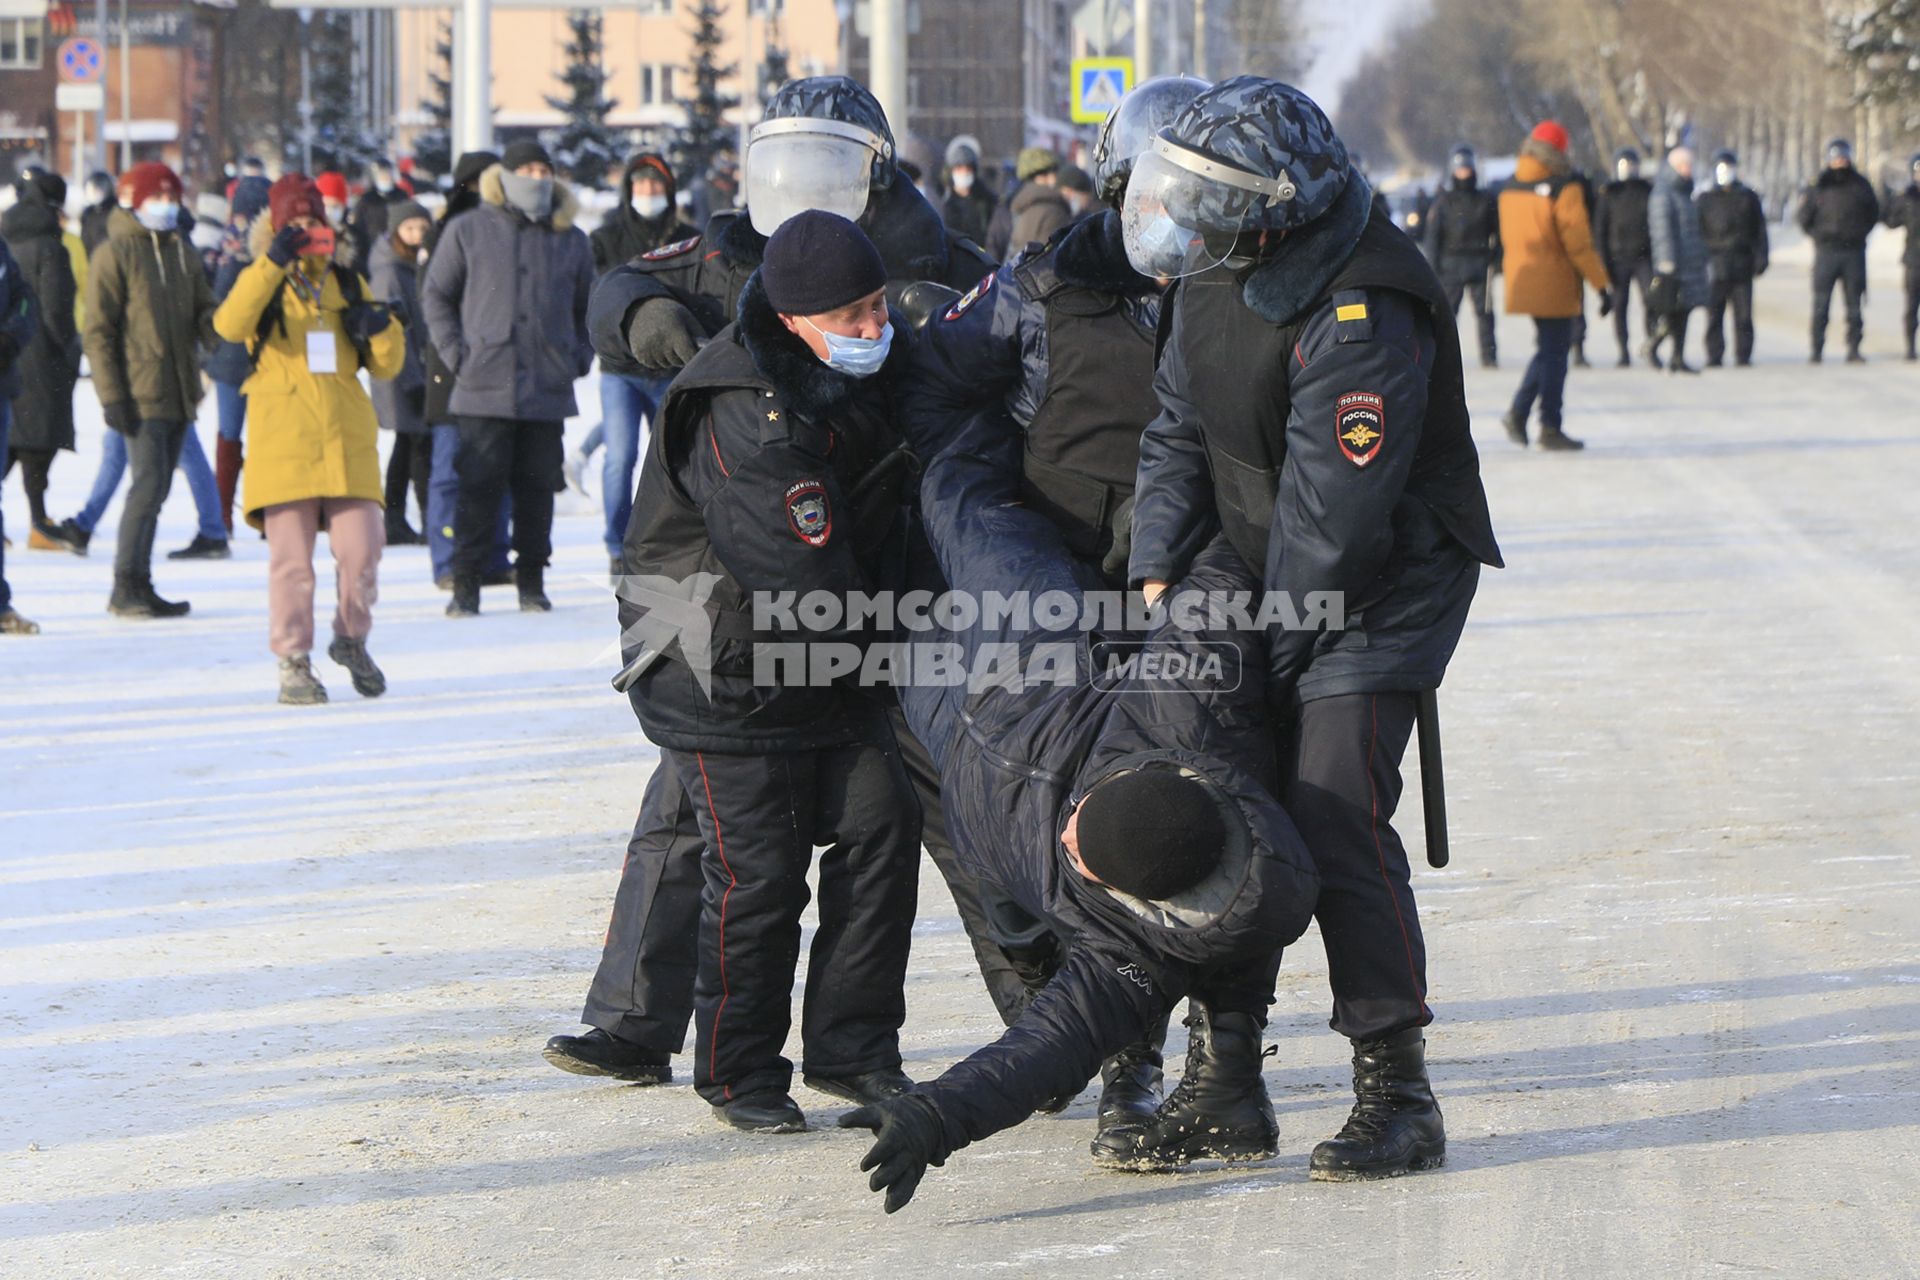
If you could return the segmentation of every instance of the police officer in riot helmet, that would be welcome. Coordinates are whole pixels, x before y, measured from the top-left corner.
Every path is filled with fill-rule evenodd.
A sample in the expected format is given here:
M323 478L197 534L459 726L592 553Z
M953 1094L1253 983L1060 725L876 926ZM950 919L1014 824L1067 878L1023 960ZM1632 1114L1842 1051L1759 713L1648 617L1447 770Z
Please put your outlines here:
M930 279L964 292L996 266L975 244L946 230L939 215L897 169L893 134L879 104L863 86L843 76L791 80L778 91L748 141L747 211L725 210L711 217L701 235L658 247L601 276L590 298L588 327L604 371L636 377L672 377L715 335L737 319L746 285L763 264L771 232L802 210L821 209L856 220L879 254L891 304L913 283ZM543 1049L546 1059L560 1070L648 1085L671 1081L670 1054L682 1048L693 1011L703 838L685 788L663 767L650 780L630 841L601 959L582 1011L588 1032L553 1036ZM902 729L901 745L924 811L924 839L949 882L998 1013L1010 1023L1025 1005L1030 981L1044 981L1044 966L1010 954L995 941L978 888L957 871L940 819L937 784L925 755Z
M1402 789L1400 767L1421 692L1437 688L1463 628L1482 565L1500 565L1469 427L1457 335L1445 290L1414 243L1371 207L1371 193L1320 108L1291 85L1248 75L1223 82L1189 103L1134 166L1121 219L1129 258L1140 272L1175 279L1155 383L1161 411L1143 436L1128 579L1153 599L1181 577L1217 529L1272 594L1341 593L1348 628L1320 633L1274 628L1267 633L1269 698L1281 729L1279 798L1310 848L1324 884L1316 913L1328 957L1334 1028L1352 1040L1356 1101L1346 1127L1312 1153L1311 1176L1332 1181L1387 1176L1441 1164L1445 1129L1425 1072L1426 983L1423 945L1404 845L1389 823ZM1182 1085L1140 1141L1143 1161L1179 1146L1226 1102ZM1189 1079L1226 1051L1201 1041L1189 1057ZM1259 979L1269 996L1277 955Z
M1769 242L1764 211L1758 194L1739 180L1737 154L1723 149L1713 156L1712 185L1695 196L1709 264L1709 296L1705 339L1707 367L1721 367L1725 354L1724 316L1730 303L1732 307L1736 365L1744 367L1751 363L1754 340L1752 312L1754 278L1766 271L1769 257Z
M905 407L918 439L954 439L974 416L989 415L1008 438L1019 440L1024 501L1059 530L1069 551L1119 588L1124 582L1140 434L1154 412L1152 385L1162 284L1134 270L1127 259L1117 210L1136 158L1176 112L1209 86L1195 78L1163 77L1139 85L1106 117L1095 148L1093 182L1106 210L1057 232L1043 248L1001 268L928 322L916 347ZM1102 1160L1125 1153L1160 1101L1164 1023L1149 1040L1127 1047L1104 1064L1094 1154ZM1030 949L1036 922L1001 941Z

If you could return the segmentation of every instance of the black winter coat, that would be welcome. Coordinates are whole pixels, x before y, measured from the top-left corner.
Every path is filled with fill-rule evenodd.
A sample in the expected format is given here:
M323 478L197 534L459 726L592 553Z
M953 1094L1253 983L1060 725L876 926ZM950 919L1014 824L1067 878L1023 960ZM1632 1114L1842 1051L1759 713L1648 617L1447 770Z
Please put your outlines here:
M976 179L975 185L965 195L950 190L945 196L940 210L944 223L950 232L981 245L986 243L996 206L998 202L990 189Z
M114 210L118 208L117 200L110 198L95 204L86 206L80 215L81 235L83 245L90 260L95 249L108 238L107 221Z
M27 189L15 205L0 215L0 232L12 252L22 277L38 299L40 324L35 335L20 353L15 366L22 390L13 403L13 422L10 439L13 448L49 451L75 448L73 397L81 356L81 341L75 326L76 284L58 216L37 190Z
M1769 242L1765 214L1758 194L1737 180L1729 185L1709 187L1695 197L1701 229L1713 277L1742 283L1766 271L1769 260Z
M1648 218L1648 206L1652 185L1648 179L1632 178L1605 183L1594 202L1593 239L1611 275L1617 280L1623 275L1630 274L1636 264L1653 261Z
M1455 181L1433 199L1423 222L1423 246L1443 283L1452 283L1482 279L1500 254L1497 194L1480 189L1474 180L1463 184Z
M947 1141L954 1149L1020 1122L1048 1098L1080 1089L1106 1056L1159 1026L1201 973L1260 960L1297 939L1308 922L1319 888L1311 857L1273 793L1272 725L1265 707L1260 636L1247 630L1206 631L1204 610L1184 629L1171 611L1149 634L1150 652L1190 661L1186 671L1111 673L1098 656L1106 648L1077 629L1052 632L997 622L949 636L973 672L987 653L1018 650L1022 670L1036 674L1050 654L1065 656L1073 679L977 689L919 683L900 691L908 723L941 767L943 805L956 850L969 871L1051 924L1069 944L1061 968L1004 1036L916 1090L938 1109ZM927 529L946 576L958 591L1036 600L1056 591L1079 599L1099 581L1071 555L1054 526L1018 499L1021 441L1004 416L979 415L955 436L914 430L915 451L929 458L920 493ZM1088 881L1068 862L1059 838L1069 813L1095 784L1118 771L1154 766L1190 769L1208 781L1233 836L1218 872L1168 903L1144 903ZM1193 565L1180 590L1246 592L1256 585L1231 548L1218 542Z
M1920 184L1912 184L1903 192L1890 198L1887 202L1884 216L1886 225L1891 228L1905 228L1907 233L1902 260L1909 272L1920 271Z
M1798 223L1819 248L1856 251L1864 248L1867 237L1880 220L1879 203L1871 183L1854 168L1824 169L1804 197L1797 216Z
M763 260L767 239L754 230L747 212L730 210L714 215L702 236L664 246L602 276L595 285L589 307L588 330L604 371L639 377L659 377L674 370L639 363L627 343L626 328L634 308L651 298L672 298L688 308L709 335L716 334L734 318L743 288ZM927 279L966 292L996 268L976 247L946 229L935 211L909 182L897 181L877 198L860 223L879 251L888 272L888 299L898 304L900 292L913 283Z
M643 218L633 208L631 202L635 168L629 167L623 174L618 193L618 203L590 235L596 275L602 275L614 268L661 247L698 236L697 229L680 220L676 210L673 190L669 186L667 210L656 219Z
M975 413L1003 411L1023 435L1023 494L1059 527L1077 556L1099 563L1129 519L1141 432L1155 411L1151 390L1162 291L1159 284L1133 270L1125 255L1119 214L1108 209L1057 234L1043 251L1002 267L924 328L915 349L915 375L907 385L906 408L919 438L941 440L957 434ZM1054 341L1065 341L1068 350L1056 363Z
M892 469L893 482L862 485L883 459L898 453L897 386L910 364L908 325L896 319L893 351L879 374L859 380L827 367L781 325L754 275L742 295L738 321L721 332L674 378L644 463L624 546L619 610L625 663L650 647L663 655L631 686L629 697L647 737L662 747L749 754L891 740L885 691L859 688L855 677L820 686L755 670L759 646L865 643L863 632L754 626L754 593L870 592L895 588L894 570L904 564L906 467ZM712 625L707 653L642 586L700 607Z

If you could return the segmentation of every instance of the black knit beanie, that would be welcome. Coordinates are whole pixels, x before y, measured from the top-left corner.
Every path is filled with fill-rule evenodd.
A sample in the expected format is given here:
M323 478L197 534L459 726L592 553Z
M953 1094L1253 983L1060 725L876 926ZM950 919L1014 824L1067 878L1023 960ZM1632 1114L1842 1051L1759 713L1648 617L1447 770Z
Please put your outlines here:
M1219 864L1227 832L1207 785L1196 778L1163 767L1122 773L1097 784L1080 806L1077 829L1080 859L1087 869L1107 885L1138 898L1161 901L1199 883Z
M552 158L546 149L537 142L523 140L509 144L502 154L500 163L507 171L511 172L523 166L534 163L552 165Z
M805 210L782 223L768 241L759 275L768 301L777 313L801 316L817 315L843 307L883 288L888 275L880 255L865 233L848 219L824 210Z

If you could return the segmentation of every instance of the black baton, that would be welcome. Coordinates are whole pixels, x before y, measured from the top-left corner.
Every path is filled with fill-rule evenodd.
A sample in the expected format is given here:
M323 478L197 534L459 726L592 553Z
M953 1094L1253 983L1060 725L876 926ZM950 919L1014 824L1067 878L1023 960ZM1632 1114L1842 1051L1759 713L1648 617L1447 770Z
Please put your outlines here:
M1427 689L1417 695L1417 729L1420 757L1424 820L1428 863L1435 868L1445 868L1450 860L1439 724L1436 691Z

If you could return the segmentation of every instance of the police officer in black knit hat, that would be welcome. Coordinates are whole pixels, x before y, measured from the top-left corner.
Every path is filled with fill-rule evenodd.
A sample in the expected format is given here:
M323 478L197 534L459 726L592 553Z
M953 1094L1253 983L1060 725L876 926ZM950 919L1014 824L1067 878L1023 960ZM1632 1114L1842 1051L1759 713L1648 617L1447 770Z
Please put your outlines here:
M1441 1163L1444 1128L1425 1073L1423 1028L1430 1022L1422 938L1403 845L1391 826L1419 693L1437 687L1461 633L1482 565L1499 565L1463 391L1459 342L1446 292L1417 246L1370 206L1369 192L1321 109L1295 88L1249 75L1222 83L1187 106L1135 167L1122 216L1129 255L1141 272L1176 279L1155 382L1162 410L1142 440L1129 578L1153 599L1181 577L1218 530L1268 591L1302 602L1315 592L1339 593L1348 625L1332 637L1303 630L1270 629L1269 701L1290 723L1280 747L1280 799L1312 852L1323 884L1316 913L1328 957L1335 1029L1352 1040L1357 1100L1345 1129L1313 1151L1312 1176L1331 1180L1388 1176ZM1178 1149L1193 1119L1170 1097L1143 1150Z
M696 1009L695 1087L727 1125L754 1132L798 1132L806 1120L789 1093L793 1066L783 1056L813 848L828 848L820 863L820 923L812 948L802 1023L805 1080L813 1089L867 1103L905 1090L898 1041L920 842L919 813L884 704L851 683L776 683L754 664L760 643L861 643L860 631L784 635L755 619L754 592L872 592L894 589L886 568L905 533L904 470L873 484L899 443L892 408L909 355L885 296L885 270L877 251L856 225L830 212L807 211L786 222L768 243L763 264L743 288L736 322L722 330L673 382L645 462L625 543L620 612L634 708L648 737L662 748L660 768L687 797L704 838ZM703 641L690 639L671 595L701 608Z

